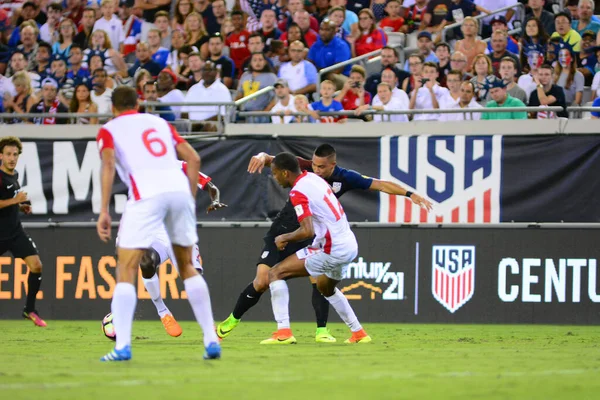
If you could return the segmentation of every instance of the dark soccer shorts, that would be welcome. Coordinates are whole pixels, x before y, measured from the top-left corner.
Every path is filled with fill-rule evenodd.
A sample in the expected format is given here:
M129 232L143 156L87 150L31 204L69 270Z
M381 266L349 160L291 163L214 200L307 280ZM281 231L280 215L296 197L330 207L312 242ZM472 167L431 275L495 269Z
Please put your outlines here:
M278 250L275 244L275 238L272 236L266 236L264 239L265 244L261 253L257 261L257 265L264 264L270 267L273 267L280 262L289 256L296 253L299 250L310 245L312 243L312 239L301 242L297 242L289 243L283 251Z
M33 241L25 231L21 229L17 235L10 239L0 241L0 255L10 251L15 258L25 258L33 255L37 255L38 253L35 243Z

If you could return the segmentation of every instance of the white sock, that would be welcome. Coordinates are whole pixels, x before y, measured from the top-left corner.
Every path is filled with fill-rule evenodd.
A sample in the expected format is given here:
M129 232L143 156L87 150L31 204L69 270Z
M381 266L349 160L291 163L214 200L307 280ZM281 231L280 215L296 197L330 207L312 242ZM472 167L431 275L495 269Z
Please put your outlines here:
M352 308L349 303L348 299L344 296L340 290L336 288L334 294L329 297L325 297L333 307L341 318L346 324L352 332L360 331L362 327L357 318Z
M111 308L113 316L113 322L117 335L115 349L120 350L126 346L131 345L132 325L137 301L137 297L135 287L132 283L121 282L116 284L112 299Z
M196 275L192 277L184 280L184 286L188 296L189 301L197 321L203 330L204 340L205 348L212 342L219 342L214 327L214 320L211 305L209 290L205 280L201 275Z
M167 306L165 304L162 298L160 290L160 283L157 272L153 277L149 279L143 279L144 285L150 296L155 306L158 313L161 318L171 313Z
M271 299L272 307L275 319L276 320L278 329L290 329L289 304L289 290L287 284L284 280L278 280L270 283Z

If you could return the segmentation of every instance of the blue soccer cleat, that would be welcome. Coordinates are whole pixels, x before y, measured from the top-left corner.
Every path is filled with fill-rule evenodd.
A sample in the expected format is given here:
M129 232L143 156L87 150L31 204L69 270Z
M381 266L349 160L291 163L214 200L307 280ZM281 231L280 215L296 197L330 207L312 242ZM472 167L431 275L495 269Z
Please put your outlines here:
M221 356L221 346L216 342L212 342L206 347L206 351L203 357L205 360L214 359L219 359Z
M131 351L131 346L127 346L120 350L115 349L101 358L100 361L126 361L131 359L132 358Z

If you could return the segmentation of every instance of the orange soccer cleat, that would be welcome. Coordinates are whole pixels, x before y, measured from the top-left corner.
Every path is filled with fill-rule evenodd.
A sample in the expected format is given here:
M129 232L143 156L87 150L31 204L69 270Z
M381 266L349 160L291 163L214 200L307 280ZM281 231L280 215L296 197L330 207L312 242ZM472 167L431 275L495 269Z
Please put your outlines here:
M166 331L169 335L173 337L177 337L181 335L182 333L182 329L178 323L174 318L172 315L168 314L161 318L161 321Z
M295 344L297 343L296 339L293 335L292 330L288 328L283 329L279 329L278 331L274 332L271 338L266 339L260 342L260 344Z
M39 327L46 327L47 325L45 321L38 315L37 311L29 311L23 310L23 318L31 320L34 324L35 325Z
M352 332L352 336L344 342L347 343L368 343L372 341L371 337L366 333L364 329L354 332Z

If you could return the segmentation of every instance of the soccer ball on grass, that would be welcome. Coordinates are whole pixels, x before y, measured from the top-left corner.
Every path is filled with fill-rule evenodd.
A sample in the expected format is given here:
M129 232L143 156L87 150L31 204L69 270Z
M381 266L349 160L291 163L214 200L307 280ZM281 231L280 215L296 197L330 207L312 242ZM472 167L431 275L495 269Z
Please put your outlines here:
M113 322L113 317L112 313L108 313L104 318L102 322L102 330L105 336L110 339L114 341L116 341L116 333L115 328Z

